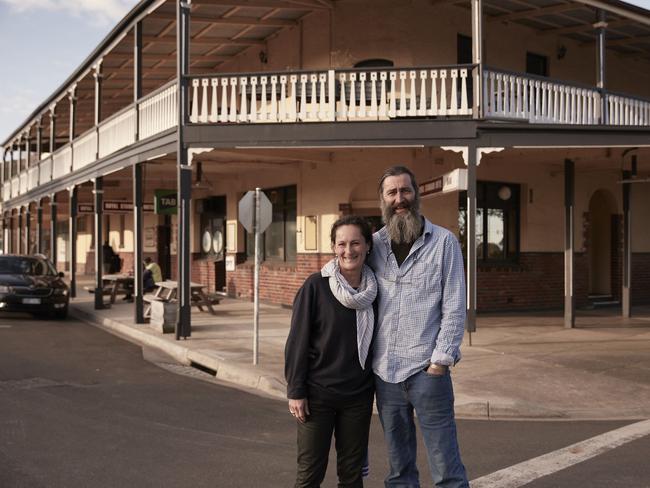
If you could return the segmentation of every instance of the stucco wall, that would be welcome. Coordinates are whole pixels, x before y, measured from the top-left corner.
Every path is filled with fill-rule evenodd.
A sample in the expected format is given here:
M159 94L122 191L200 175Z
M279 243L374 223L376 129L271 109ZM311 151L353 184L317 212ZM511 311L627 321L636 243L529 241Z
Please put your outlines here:
M390 59L399 67L455 64L457 60L457 34L471 36L471 19L469 9L465 6L442 5L428 0L338 0L333 11L320 10L303 19L299 26L284 31L268 41L266 50L268 61L265 65L259 61L259 47L251 48L231 62L224 65L222 71L274 71L292 69L347 68L362 60L374 58ZM484 38L484 61L487 66L524 73L527 51L548 57L550 78L596 86L596 44L584 45L564 37L541 35L537 31L512 23L496 22L485 16L483 28ZM650 97L650 62L632 57L622 57L613 51L607 50L606 87L611 90ZM567 48L564 58L558 59L557 53L560 46Z

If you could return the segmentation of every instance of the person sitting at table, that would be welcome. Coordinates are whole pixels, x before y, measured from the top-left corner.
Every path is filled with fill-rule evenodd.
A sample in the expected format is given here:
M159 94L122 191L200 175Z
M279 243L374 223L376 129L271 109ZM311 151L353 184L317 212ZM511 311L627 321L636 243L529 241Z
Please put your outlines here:
M151 272L152 278L154 283L158 283L163 281L162 272L160 267L157 263L153 262L152 258L147 256L144 260L145 264L145 269Z
M143 274L143 288L144 292L151 292L156 289L156 285L154 277L153 272L150 268L145 267Z

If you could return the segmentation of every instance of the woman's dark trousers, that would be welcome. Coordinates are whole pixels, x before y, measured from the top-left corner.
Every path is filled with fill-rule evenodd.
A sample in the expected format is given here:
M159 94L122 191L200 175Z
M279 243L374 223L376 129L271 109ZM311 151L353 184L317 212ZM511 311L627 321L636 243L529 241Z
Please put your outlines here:
M298 423L297 447L298 446L297 458L298 470L295 488L320 488L326 472L332 435L334 432L337 457L338 488L363 488L362 475L363 458L367 448L370 422L372 414L373 396L371 391L357 396L322 399L312 397L309 401L310 415L304 424Z

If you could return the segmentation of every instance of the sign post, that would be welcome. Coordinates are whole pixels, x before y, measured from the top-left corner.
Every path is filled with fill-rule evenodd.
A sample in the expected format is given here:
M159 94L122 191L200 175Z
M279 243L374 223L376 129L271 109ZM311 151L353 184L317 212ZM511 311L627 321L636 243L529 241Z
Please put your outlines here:
M253 335L253 364L257 366L259 359L259 280L261 257L261 235L271 223L272 219L272 205L264 193L258 187L254 191L250 191L239 201L239 220L248 232L254 233L255 251L254 280L254 312Z

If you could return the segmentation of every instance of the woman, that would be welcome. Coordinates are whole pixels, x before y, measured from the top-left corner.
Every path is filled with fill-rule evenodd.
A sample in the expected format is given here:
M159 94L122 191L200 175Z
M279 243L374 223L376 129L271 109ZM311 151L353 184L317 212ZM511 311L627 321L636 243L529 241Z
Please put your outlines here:
M298 420L297 449L297 479L295 487L320 487L325 475L332 433L335 432L339 487L362 487L362 464L366 450L373 403L374 385L370 344L372 340L376 313L374 306L378 286L373 271L364 263L373 246L370 226L365 219L354 216L346 216L335 222L331 230L331 245L336 256L317 273L311 274L298 292L294 302L291 326L285 349L285 374L288 384L289 412Z

